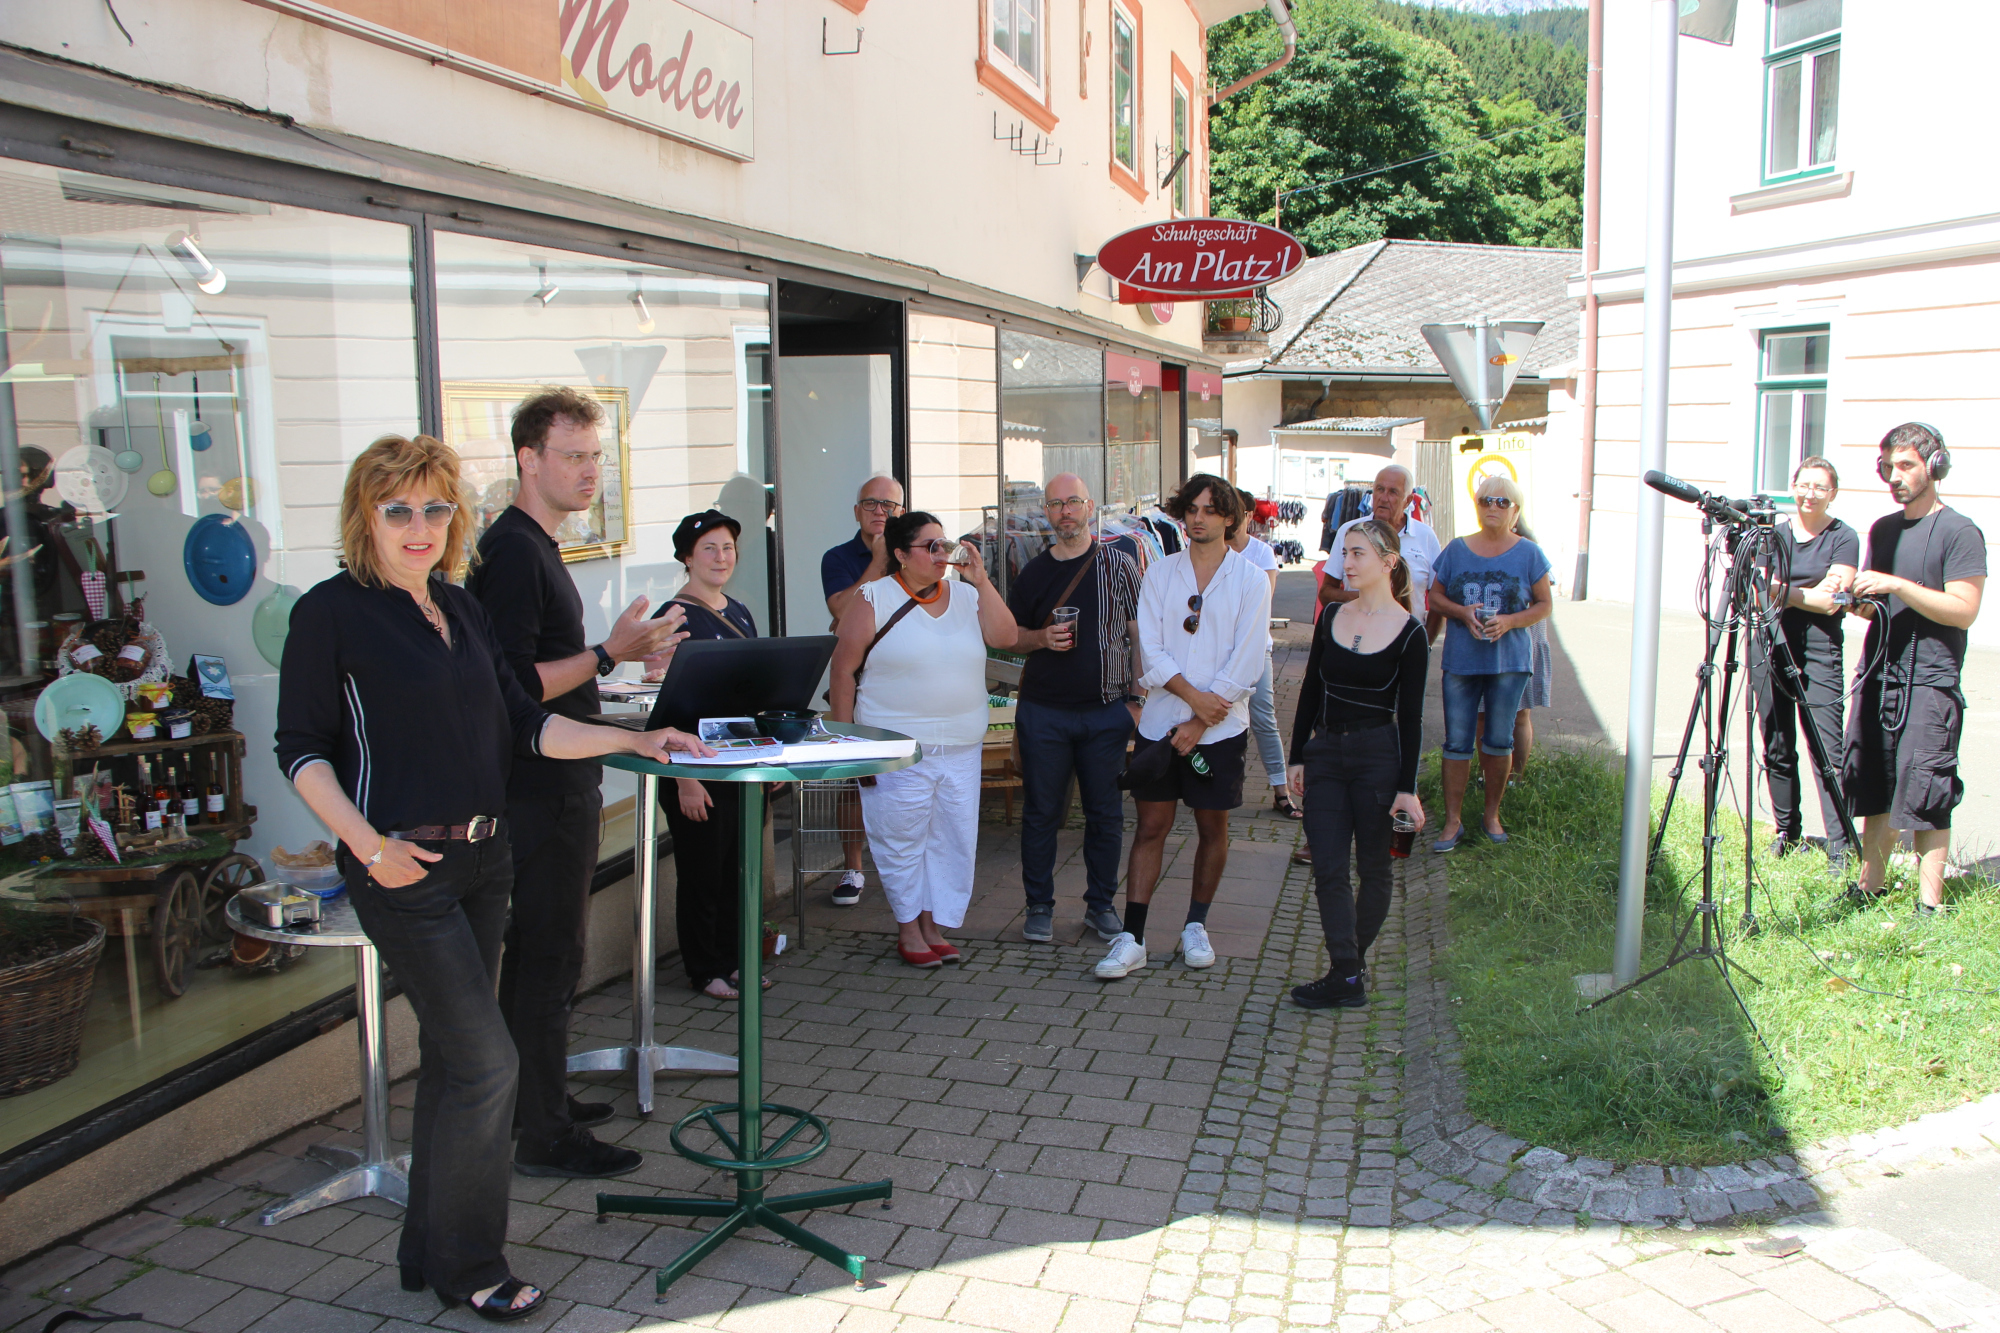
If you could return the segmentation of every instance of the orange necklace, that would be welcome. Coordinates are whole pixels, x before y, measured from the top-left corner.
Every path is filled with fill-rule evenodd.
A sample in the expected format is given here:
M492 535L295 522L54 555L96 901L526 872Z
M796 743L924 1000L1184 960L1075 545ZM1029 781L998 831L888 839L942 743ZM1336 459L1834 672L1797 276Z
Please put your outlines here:
M911 588L899 570L894 576L896 580L913 601L920 605L928 605L936 601L944 592L942 580L933 585L928 596L920 595Z

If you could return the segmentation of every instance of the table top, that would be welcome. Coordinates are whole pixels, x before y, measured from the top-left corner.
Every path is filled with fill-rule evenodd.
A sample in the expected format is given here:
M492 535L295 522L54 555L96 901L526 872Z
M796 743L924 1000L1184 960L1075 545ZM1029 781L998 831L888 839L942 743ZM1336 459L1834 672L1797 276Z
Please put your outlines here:
M225 906L225 916L230 929L236 933L272 942L313 946L359 947L372 943L361 926L348 894L321 901L321 920L316 923L300 923L286 929L276 929L246 921L240 903L232 894Z
M920 761L920 752L897 758L856 760L847 762L779 766L748 764L744 765L662 764L627 754L605 755L602 761L605 765L653 777L692 778L702 781L753 782L812 781L838 780L873 775L909 767ZM906 739L901 734L864 725L826 721L827 731L869 740Z

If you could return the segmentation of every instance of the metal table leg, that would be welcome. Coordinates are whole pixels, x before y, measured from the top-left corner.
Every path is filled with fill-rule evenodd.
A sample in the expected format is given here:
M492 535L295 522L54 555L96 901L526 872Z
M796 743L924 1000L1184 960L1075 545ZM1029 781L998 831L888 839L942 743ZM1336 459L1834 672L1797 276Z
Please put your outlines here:
M765 798L762 783L746 781L741 799L739 964L740 968L738 1104L702 1108L679 1120L669 1137L676 1151L695 1163L736 1174L736 1199L677 1199L601 1194L596 1197L599 1218L611 1212L719 1218L718 1225L656 1274L656 1291L662 1301L667 1288L744 1226L761 1227L845 1270L861 1285L865 1256L850 1253L781 1216L785 1213L827 1209L879 1198L886 1209L893 1187L889 1180L766 1197L766 1176L810 1161L831 1146L825 1121L804 1111L762 1102L761 1062L762 935L762 818ZM682 1134L699 1123L723 1143L728 1155L719 1156L686 1147ZM766 1114L793 1122L768 1144L763 1137ZM787 1155L787 1146L808 1128L817 1131L817 1142ZM728 1117L737 1123L733 1133L721 1123Z
M705 1074L738 1072L738 1060L696 1048L658 1045L654 1040L656 977L654 950L658 812L656 775L640 772L637 785L634 846L636 878L634 900L633 991L633 1035L630 1044L593 1049L571 1055L566 1065L570 1072L631 1071L635 1074L639 1114L650 1115L653 1107L653 1077L656 1072Z
M264 1210L260 1218L267 1227L327 1205L363 1197L379 1197L407 1207L409 1155L392 1156L388 1127L388 1081L380 967L377 949L370 943L356 948L356 1021L360 1060L364 1145L361 1151L319 1144L308 1150L308 1155L343 1169L324 1181Z

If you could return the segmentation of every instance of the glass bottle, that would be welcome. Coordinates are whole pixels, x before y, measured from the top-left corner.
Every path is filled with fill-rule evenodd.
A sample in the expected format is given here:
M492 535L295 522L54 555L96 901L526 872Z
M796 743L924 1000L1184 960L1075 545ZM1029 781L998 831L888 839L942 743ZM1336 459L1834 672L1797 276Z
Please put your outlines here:
M207 821L213 825L225 822L227 803L227 794L220 781L219 757L211 751L209 758L209 779L205 791Z
M137 804L143 811L142 817L144 828L148 831L157 831L163 827L166 800L162 792L162 787L153 783L150 762L143 757L137 760L139 775L136 792Z
M201 794L194 780L192 755L184 756L184 766L181 771L181 779L177 787L178 807L187 823L196 823L200 821L202 808Z

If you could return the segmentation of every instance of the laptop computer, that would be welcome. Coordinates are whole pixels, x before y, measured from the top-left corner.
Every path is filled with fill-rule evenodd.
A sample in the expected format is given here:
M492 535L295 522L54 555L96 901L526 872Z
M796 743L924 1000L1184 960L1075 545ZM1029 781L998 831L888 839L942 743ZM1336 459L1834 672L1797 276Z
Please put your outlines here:
M683 642L675 652L649 717L605 717L604 721L638 731L670 727L694 734L702 717L744 717L769 709L812 709L814 693L829 666L838 638L832 635L732 640L721 639Z

